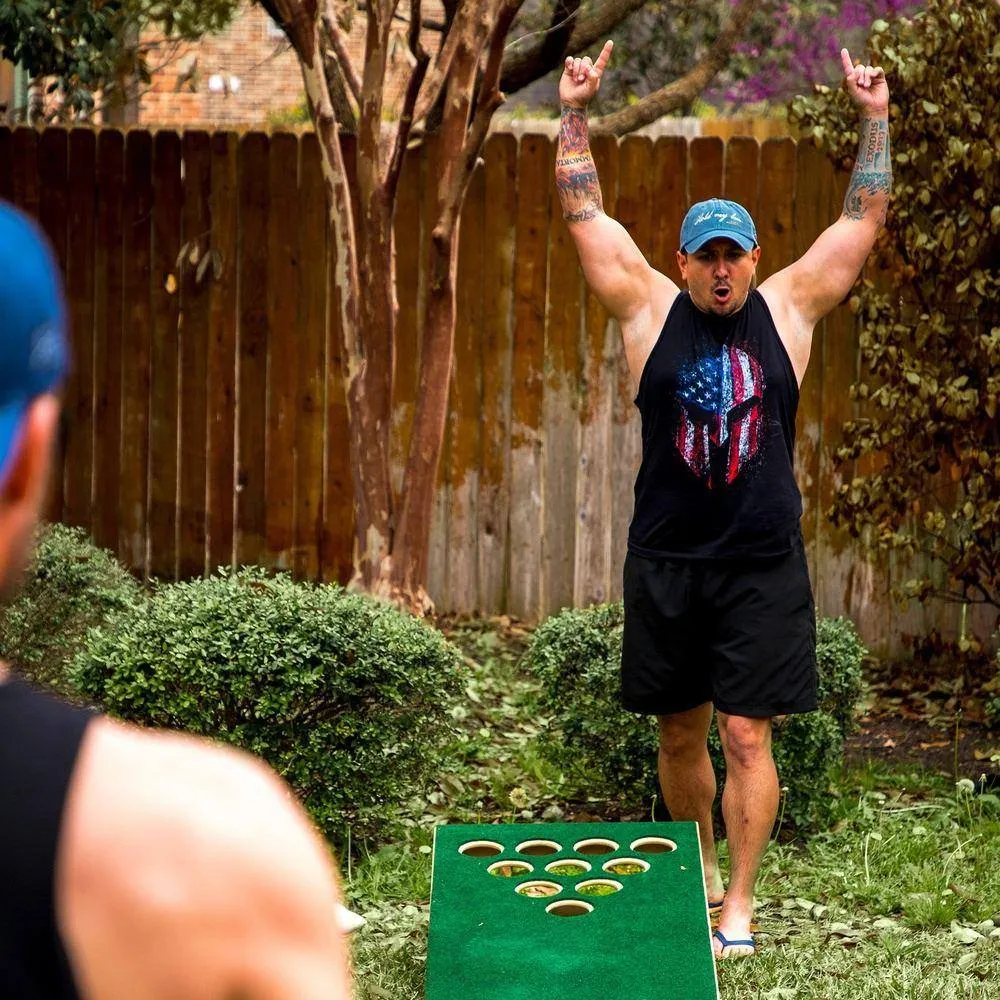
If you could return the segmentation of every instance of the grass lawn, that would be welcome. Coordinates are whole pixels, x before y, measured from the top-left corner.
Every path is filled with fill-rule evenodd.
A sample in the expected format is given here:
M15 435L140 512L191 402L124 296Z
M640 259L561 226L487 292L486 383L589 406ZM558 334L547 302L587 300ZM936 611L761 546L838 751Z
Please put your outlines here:
M831 829L806 839L781 837L769 849L758 886L758 956L748 961L721 963L719 970L722 998L871 1000L994 1000L1000 996L1000 803L994 795L976 795L932 774L864 767L843 770L836 778L837 818ZM589 801L580 779L555 772L535 752L532 740L544 723L533 709L533 686L516 668L520 641L501 641L494 630L473 624L450 630L472 665L468 704L458 715L463 735L455 749L456 771L443 777L427 802L407 804L398 841L360 851L347 872L346 890L352 905L369 921L353 938L358 1000L418 1000L422 998L429 897L432 827L436 822L540 821L588 814L605 819L624 819L620 804Z

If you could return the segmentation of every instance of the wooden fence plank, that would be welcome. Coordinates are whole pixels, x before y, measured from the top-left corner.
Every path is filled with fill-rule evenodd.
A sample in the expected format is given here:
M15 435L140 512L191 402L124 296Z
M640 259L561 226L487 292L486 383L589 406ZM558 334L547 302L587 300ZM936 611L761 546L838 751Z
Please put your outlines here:
M181 246L181 224L183 209L183 190L181 182L181 142L179 133L164 130L156 133L153 144L154 192L152 227L152 277L150 430L149 451L149 574L156 578L175 579L177 574L177 471L179 384L178 379L180 302L177 260Z
M478 571L480 607L501 610L507 607L508 538L510 493L510 434L513 302L512 298L517 210L516 170L518 150L516 141L512 135L496 134L487 139L485 151L485 187L483 281L485 306L483 320L481 363L483 408L482 414L480 489L477 512L479 528L478 551Z
M124 299L124 134L108 129L98 132L96 172L101 181L96 187L94 338L94 422L93 453L94 477L91 531L96 544L118 553L119 483L121 473L122 413L122 342Z
M192 130L183 134L183 157L185 176L182 234L188 255L180 270L180 287L182 314L180 333L179 449L178 574L183 579L203 574L207 568L208 399L216 393L216 387L208 382L208 360L211 314L211 291L216 279L216 263L225 266L221 258L213 257L211 233L212 163L211 140L207 132Z
M354 499L343 363L344 336L341 324L339 303L334 278L338 264L335 240L331 232L328 236L328 267L327 282L329 302L327 339L326 426L326 475L324 488L323 549L321 560L323 579L347 583L353 574L354 520ZM353 181L356 158L356 139L352 136L343 136L342 150L349 181Z
M65 282L68 252L67 248L68 176L68 137L65 129L46 129L40 135L38 145L39 175L38 181L39 195L37 218L52 245L64 284ZM63 518L64 484L63 468L65 456L64 443L61 438L57 444L57 453L54 459L54 473L49 480L44 516L47 520L57 521ZM74 384L71 394L76 392Z
M446 606L448 591L448 548L450 524L449 513L449 462L451 421L446 420L441 453L436 472L434 496L432 505L426 588L435 605ZM423 144L424 160L424 183L422 187L420 241L420 261L425 262L430 259L430 240L436 221L437 184L442 172L440 138L435 136ZM418 296L419 365L423 360L427 292L427 281L421 281ZM448 406L452 405L453 380L450 380ZM417 383L419 387L420 375L418 366Z
M583 293L583 277L575 245L563 216L560 200L554 190L549 198L549 277L545 321L544 350L542 470L542 511L540 612L547 616L573 604L577 518L575 514L579 415L580 346Z
M527 134L521 138L518 159L517 252L514 274L514 317L511 421L509 610L518 617L536 619L540 608L539 543L543 528L541 502L541 411L544 339L544 311L547 276L548 198L553 185L554 147L543 135Z
M760 145L756 138L734 137L726 144L725 155L725 172L723 190L724 197L742 205L757 222Z
M324 397L326 355L326 314L327 230L326 193L319 145L315 134L304 134L301 140L301 175L298 197L308 210L299 213L300 293L298 319L299 344L297 386L296 438L295 538L293 570L297 578L315 580L320 578L319 554L322 528L323 462L325 416Z
M633 402L636 388L628 368L620 333L616 345L616 381L612 418L610 466L612 497L612 523L613 597L620 597L622 569L626 552L628 531L634 507L634 484L641 458L641 432L639 416ZM618 221L625 227L640 250L647 258L651 255L652 237L652 195L650 188L653 145L647 137L629 136L621 142L617 212Z
M590 289L585 287L583 300L585 316L581 347L581 397L577 446L574 558L574 605L581 606L608 601L618 582L612 579L612 567L617 565L617 554L612 554L611 419L617 381L614 377L619 333L617 325ZM616 139L606 135L595 135L591 141L591 148L601 186L604 211L616 218L618 182L619 148Z
M123 280L124 314L121 369L122 427L119 497L118 553L120 558L141 575L147 575L147 529L151 324L151 233L153 192L152 171L153 155L151 134L137 130L128 132L125 138L125 199L123 213Z
M818 475L817 567L821 567L822 586L817 611L823 614L836 614L848 610L855 619L859 609L855 596L855 574L865 563L852 548L850 538L845 530L835 528L827 516L838 488L846 477L849 482L854 474L854 463L841 467L835 461L835 451L843 442L843 424L856 416L856 407L850 397L850 388L855 378L859 345L855 318L846 305L839 305L827 318L821 356L814 358L811 365L819 367L817 378L822 385L821 442ZM831 223L841 215L849 177L842 171L828 186L827 220Z
M236 404L237 440L236 561L239 566L260 563L265 554L266 508L266 429L267 370L269 269L269 209L268 136L261 133L249 133L241 139L239 194L239 278L238 377Z
M677 262L677 254L681 224L689 205L687 190L688 184L688 144L682 136L664 136L656 141L653 151L653 162L652 193L654 212L651 259L651 265L680 286L684 286Z
M6 127L0 127L0 199L12 202L13 194L13 137L12 130Z
M267 383L265 526L266 564L287 570L291 568L294 539L295 488L295 421L297 402L298 340L297 316L299 296L300 265L298 241L299 214L298 165L299 145L297 135L277 132L271 139L269 155L270 209L268 220Z
M460 613L472 613L479 605L477 543L480 442L482 415L482 388L480 346L484 309L483 276L484 257L483 230L485 203L485 178L483 168L477 167L470 181L462 213L456 293L456 324L448 419L450 446L447 454L449 491L448 502L448 541L447 608Z
M33 129L25 127L17 127L12 134L10 170L11 178L10 198L12 202L34 219L38 219L40 198L39 189L38 133Z
M423 300L421 288L423 280L424 238L421 233L421 193L425 188L423 177L425 156L422 147L406 153L401 173L394 222L394 234L396 257L396 278L398 309L396 321L395 354L390 455L393 487L398 509L417 393L422 315L419 310Z
M212 280L209 293L208 383L212 388L208 406L206 546L209 572L235 562L235 488L237 313L237 293L239 272L238 213L240 148L236 134L216 133L211 136L211 223L210 244L220 263L221 273Z
M725 145L719 137L702 137L691 140L689 147L689 167L688 184L690 204L721 196L723 192L723 169Z
M822 442L823 385L821 375L826 325L825 319L817 325L813 334L812 359L800 386L795 451L795 469L803 500L802 527L817 606L822 606L824 586L822 575L817 573L817 534L820 525L819 498L820 453ZM830 191L833 183L832 168L825 156L811 144L806 144L798 149L794 226L794 252L796 260L806 252L825 227L833 221L829 216Z
M797 171L796 144L790 139L767 140L762 146L758 206L758 214L755 220L762 252L758 267L758 281L763 282L767 277L791 263L794 252L793 213Z
M63 521L90 529L94 464L94 373L95 273L97 257L95 251L96 135L92 129L80 128L69 132L69 181L67 215L68 226L67 243L73 249L66 262L66 285L70 319L73 374L66 386L64 401L67 429L63 480L64 484Z

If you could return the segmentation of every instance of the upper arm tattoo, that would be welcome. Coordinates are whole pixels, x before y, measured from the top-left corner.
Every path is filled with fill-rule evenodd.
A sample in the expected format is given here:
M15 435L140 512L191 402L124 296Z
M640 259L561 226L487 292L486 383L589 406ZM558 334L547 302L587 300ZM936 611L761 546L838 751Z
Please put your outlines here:
M559 146L555 165L556 185L565 218L569 221L585 221L593 218L603 211L602 195L596 169L589 146L586 110L563 106L559 136Z
M843 213L847 218L857 221L864 219L874 212L879 212L879 223L884 222L892 180L889 133L887 119L863 119L859 151L845 199Z

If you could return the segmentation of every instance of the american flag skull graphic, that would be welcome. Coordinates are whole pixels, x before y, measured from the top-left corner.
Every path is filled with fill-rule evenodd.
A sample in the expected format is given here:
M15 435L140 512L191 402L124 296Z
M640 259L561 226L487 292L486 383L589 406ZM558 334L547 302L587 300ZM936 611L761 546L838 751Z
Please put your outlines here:
M764 384L761 366L757 360L738 347L723 346L712 352L704 354L679 371L677 397L680 408L680 416L676 438L677 449L690 469L709 487L732 483L757 452L760 443Z

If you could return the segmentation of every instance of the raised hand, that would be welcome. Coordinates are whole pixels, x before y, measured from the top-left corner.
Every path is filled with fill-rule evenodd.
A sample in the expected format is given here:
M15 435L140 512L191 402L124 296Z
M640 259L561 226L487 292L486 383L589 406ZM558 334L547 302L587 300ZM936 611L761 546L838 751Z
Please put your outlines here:
M841 55L845 78L845 85L852 99L864 114L871 117L880 117L888 114L889 100L889 92L884 70L880 67L862 65L854 66L847 49L843 47Z
M561 104L581 109L586 107L599 89L602 74L609 61L614 43L608 39L596 61L592 63L589 57L579 58L567 57L563 73L559 82L559 96Z

